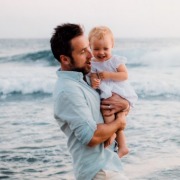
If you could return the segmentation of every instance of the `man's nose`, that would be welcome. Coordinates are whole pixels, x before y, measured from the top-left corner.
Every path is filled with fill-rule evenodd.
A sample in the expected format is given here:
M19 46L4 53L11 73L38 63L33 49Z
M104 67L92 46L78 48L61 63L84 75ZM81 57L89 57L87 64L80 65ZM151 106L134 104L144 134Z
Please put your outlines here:
M88 58L92 58L93 57L92 52L90 48L89 47L87 51L88 53Z

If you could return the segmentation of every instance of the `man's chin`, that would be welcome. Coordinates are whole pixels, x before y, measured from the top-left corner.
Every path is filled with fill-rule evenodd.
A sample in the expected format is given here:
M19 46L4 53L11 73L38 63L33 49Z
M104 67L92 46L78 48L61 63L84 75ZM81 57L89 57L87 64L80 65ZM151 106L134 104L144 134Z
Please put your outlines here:
M88 75L86 74L90 73L91 69L91 64L87 64L82 70L82 72L84 75Z
M73 68L72 71L75 71L83 73L85 75L87 75L91 70L91 66L87 66L89 67L79 68Z
M86 69L87 75L91 70L91 63L89 66L88 64Z
M88 75L86 74L90 73L91 69L90 67L90 69L86 69L83 73L84 75Z

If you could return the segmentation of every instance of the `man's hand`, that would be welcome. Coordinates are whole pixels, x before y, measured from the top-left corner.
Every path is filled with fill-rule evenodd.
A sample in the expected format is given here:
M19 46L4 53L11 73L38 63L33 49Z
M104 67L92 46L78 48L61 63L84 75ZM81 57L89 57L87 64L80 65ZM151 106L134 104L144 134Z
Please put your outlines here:
M113 135L104 142L104 148L106 148L110 146L114 141L117 135L116 134L115 132Z
M129 108L129 102L123 98L118 95L114 93L113 94L110 98L102 100L101 103L101 109L104 111L102 111L104 116L109 116L118 112L120 112L126 110L126 115L127 115ZM127 108L128 106L128 110Z

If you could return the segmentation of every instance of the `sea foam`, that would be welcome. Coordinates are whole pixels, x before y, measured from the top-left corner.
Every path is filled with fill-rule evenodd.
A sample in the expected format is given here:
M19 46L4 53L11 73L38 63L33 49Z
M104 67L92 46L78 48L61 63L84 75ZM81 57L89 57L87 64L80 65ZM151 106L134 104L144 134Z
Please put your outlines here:
M53 87L55 83L56 78L55 71L56 73L56 68L50 67L47 68L38 66L24 66L20 65L16 66L16 64L9 66L9 64L1 64L0 71L1 71L0 82L0 93L1 95L5 95L19 93L24 94L22 95L37 93L44 93L51 94L53 91Z

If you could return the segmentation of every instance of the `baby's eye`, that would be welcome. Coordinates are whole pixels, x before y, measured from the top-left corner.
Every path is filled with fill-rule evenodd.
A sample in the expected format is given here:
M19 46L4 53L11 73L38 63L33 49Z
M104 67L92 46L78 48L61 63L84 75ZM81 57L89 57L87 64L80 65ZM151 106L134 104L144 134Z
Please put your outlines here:
M108 50L108 48L104 48L104 50Z

